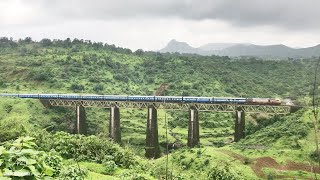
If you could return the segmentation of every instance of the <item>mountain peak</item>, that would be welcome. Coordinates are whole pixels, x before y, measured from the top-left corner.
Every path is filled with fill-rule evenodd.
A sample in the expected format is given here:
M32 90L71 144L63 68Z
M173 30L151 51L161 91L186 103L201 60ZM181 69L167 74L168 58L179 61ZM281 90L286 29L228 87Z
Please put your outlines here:
M171 39L173 40L170 40L168 44L171 43L175 43L179 42L175 39Z
M169 41L167 45L167 46L170 45L187 46L191 47L188 43L184 42L178 41L175 39L173 39Z
M165 48L161 49L160 52L168 52L173 53L175 52L191 54L210 55L236 56L247 56L279 58L296 57L300 58L301 57L305 57L320 56L320 44L312 47L306 48L301 48L297 49L289 47L283 44L263 45L258 45L247 43L211 43L195 48L191 46L185 42L180 42L175 39L171 39Z
M171 39L173 40L170 40L168 44L164 48L159 51L162 52L170 52L175 53L173 52L186 53L196 53L195 51L196 49L192 47L188 44L185 42L180 42L175 39Z

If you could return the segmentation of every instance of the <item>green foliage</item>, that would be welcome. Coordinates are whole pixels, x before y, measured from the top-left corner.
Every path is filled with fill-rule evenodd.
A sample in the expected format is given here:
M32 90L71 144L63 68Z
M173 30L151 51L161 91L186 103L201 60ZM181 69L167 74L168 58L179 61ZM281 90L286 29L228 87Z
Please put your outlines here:
M186 128L188 127L188 114L186 113L178 112L174 112L176 116L175 117L175 118L169 121L168 122L169 127L173 128L177 127Z
M112 161L107 161L103 163L105 167L105 172L108 174L113 174L113 173L117 168L117 166L115 162L111 160Z
M171 85L165 95L216 96L270 97L280 96L285 97L301 98L308 95L310 82L308 80L310 76L309 69L313 64L312 60L299 60L267 61L245 58L238 60L231 59L227 57L153 53L137 50L133 55L130 50L102 43L74 39L58 40L42 39L39 43L29 39L22 39L17 42L8 38L1 38L0 47L1 76L8 86L13 86L12 82L26 81L25 77L29 74L28 82L34 85L33 90L51 89L53 83L47 83L45 87L37 85L38 81L48 82L52 80L61 85L60 90L77 92L86 91L86 93L102 91L100 86L97 90L94 83L104 84L105 89L109 88L107 92L131 94L137 91L141 94L149 94L151 89L157 88L163 82ZM123 88L128 87L128 82L135 86L123 92ZM82 87L77 87L78 82L81 78ZM110 82L104 82L107 78Z
M125 180L148 180L149 178L142 174L136 173L135 171L129 170L125 170L119 175L120 179Z
M296 114L285 117L279 117L275 118L271 118L271 120L261 121L262 125L257 124L257 127L251 127L255 125L249 124L247 132L255 132L255 133L247 136L240 144L246 145L255 144L266 145L270 145L280 139L283 139L283 145L288 146L291 148L299 148L300 146L298 140L304 138L309 134L311 127L309 124L304 122L303 119Z
M74 92L81 92L85 90L85 89L84 85L79 84L77 83L73 83L72 85L71 83L70 89Z
M270 118L264 117L255 117L255 119L257 123L258 124L254 124L250 122L249 121L248 126L247 124L245 131L246 129L246 135L254 134L255 132L268 126L271 125L276 122L280 122L286 120L283 118L278 117L280 116L274 116Z
M314 151L309 154L309 157L314 161L318 162L318 159L319 155L315 149Z
M104 90L104 85L102 84L96 84L95 86L94 84L93 90L96 92L100 92Z
M23 121L21 121L18 119L6 119L4 120L0 120L0 129L1 127L0 136L0 142L2 142L18 138L19 136L23 136L29 133L29 128L27 122ZM9 108L5 109L7 110L7 111L11 109Z
M208 179L217 180L240 180L244 179L240 173L232 169L232 167L230 167L230 164L225 164L221 165L218 165L213 167L209 172L207 177Z
M127 76L128 75L122 74L116 74L113 76L115 80L121 81L127 83L129 80Z
M59 175L63 166L63 164L62 159L58 153L53 150L49 151L51 152L48 152L46 157L44 161L48 166L52 167L54 171L53 174L54 177Z
M62 164L62 158L59 156L51 153L47 154L45 152L34 150L37 146L34 142L34 138L28 137L22 137L16 140L12 143L9 143L5 146L0 146L0 171L2 171L3 176L10 177L15 179L19 177L26 179L38 179L50 177L56 177L59 175Z
M1 80L0 81L0 88L6 88L7 86L5 82Z
M270 172L267 176L267 180L274 180L274 175L271 173Z
M72 166L68 166L62 169L60 175L58 179L63 180L84 180L88 173L88 171L87 170L76 165L70 165Z
M44 38L46 39L42 39L40 42L41 45L45 47L51 46L52 45L52 41L50 39Z
M53 77L52 73L49 70L45 69L42 69L33 71L29 74L29 78L30 78L36 81L48 81L52 79Z
M46 150L54 149L64 157L67 158L71 158L75 159L79 161L92 161L100 163L105 162L110 160L110 156L112 156L114 161L118 166L128 168L132 165L137 163L135 159L133 154L127 149L123 149L118 145L111 142L105 139L101 139L95 136L73 135L63 132L58 133L54 134L40 135L38 143L40 147Z

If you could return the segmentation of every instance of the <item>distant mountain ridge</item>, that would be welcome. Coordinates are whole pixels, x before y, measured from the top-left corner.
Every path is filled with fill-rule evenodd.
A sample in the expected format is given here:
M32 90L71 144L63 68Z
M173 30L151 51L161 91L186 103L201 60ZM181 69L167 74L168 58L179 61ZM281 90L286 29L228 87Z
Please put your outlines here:
M305 57L320 56L320 44L316 46L305 48L293 48L286 46L282 44L272 45L266 45L266 46L250 44L230 43L211 43L195 48L191 46L185 42L180 42L174 39L173 39L162 49L158 52L168 52L172 53L176 52L181 53L197 54L204 55L209 55L232 56L253 56L258 57L281 58L286 58L290 57L295 58Z

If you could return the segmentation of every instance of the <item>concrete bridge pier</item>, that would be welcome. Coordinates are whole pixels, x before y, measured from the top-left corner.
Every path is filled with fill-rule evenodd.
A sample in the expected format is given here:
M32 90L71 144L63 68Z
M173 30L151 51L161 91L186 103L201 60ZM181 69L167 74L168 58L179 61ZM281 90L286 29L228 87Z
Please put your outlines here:
M237 142L241 139L245 137L245 132L244 134L245 126L245 113L242 109L238 109L236 112L235 122L235 126L234 141Z
M79 105L77 105L76 108L76 115L77 119L76 117L75 133L78 134L87 134L87 126L86 119L85 108L83 106Z
M41 104L42 103L45 108L51 108L52 107L49 100L44 99L40 99Z
M191 107L189 110L189 115L188 132L188 141L187 143L188 147L192 147L191 148L199 144L200 143L199 134L199 126L198 111L195 107Z
M120 112L118 107L116 106L111 106L110 111L109 129L109 136L113 141L117 143L121 143L121 138L120 121Z
M146 134L146 141L145 156L148 158L156 158L160 157L160 152L158 139L158 135L157 116L157 109L153 106L149 106L148 109L147 125Z

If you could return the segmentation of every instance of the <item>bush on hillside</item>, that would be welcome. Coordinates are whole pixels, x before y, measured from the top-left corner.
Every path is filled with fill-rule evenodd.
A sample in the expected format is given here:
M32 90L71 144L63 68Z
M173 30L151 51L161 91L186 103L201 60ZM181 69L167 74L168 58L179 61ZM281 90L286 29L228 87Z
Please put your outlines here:
M122 149L118 144L114 144L110 141L103 139L101 139L95 136L73 135L63 132L59 132L55 134L51 134L43 135L39 136L37 144L42 148L47 151L53 149L59 153L65 158L71 158L75 159L79 161L91 161L95 162L100 163L106 162L110 160L110 156L113 156L113 160L118 166L128 168L136 164L137 162L133 155L130 151L126 149Z
M104 89L104 85L102 84L96 84L95 86L94 84L93 91L94 91L98 93L99 92L103 91Z
M88 173L88 171L87 170L76 165L72 165L70 166L64 167L61 171L60 175L58 179L61 180L84 180Z
M10 118L8 119L0 120L0 142L4 142L10 140L12 140L24 135L28 134L29 131L30 133L29 127L29 123L28 125L26 121L21 121L20 119Z
M30 78L36 81L48 81L52 79L53 77L53 75L50 71L46 70L35 70L33 71L29 74L29 76Z
M244 140L240 142L241 144L246 145L258 144L263 145L271 145L275 142L281 139L283 140L282 144L291 148L299 148L300 146L298 140L306 137L310 131L311 126L307 123L303 122L303 121L298 115L294 114L292 116L284 117L280 118L278 121L274 122L270 125L268 125L261 129L254 131L255 133L247 136Z
M85 90L85 89L84 85L79 84L77 83L73 83L72 85L71 83L70 89L74 92L81 92Z
M254 134L255 132L268 126L271 125L276 122L281 122L285 120L284 118L280 118L279 116L274 116L270 118L262 117L256 117L256 120L258 124L254 124L251 122L248 123L245 130L246 131L245 134L247 135Z
M117 168L117 166L115 162L111 160L109 161L103 163L103 164L105 167L105 172L108 174L113 174L113 173Z
M118 73L120 74L114 74L113 76L115 80L121 81L127 83L129 82L128 76L126 74L122 74Z
M125 180L147 180L150 178L144 175L145 174L136 173L135 171L129 170L123 170L125 171L121 171L123 172L119 175L120 179Z
M243 178L241 174L235 170L230 167L230 164L226 164L226 163L223 165L218 165L213 167L209 172L207 177L208 179L217 180L243 180Z

